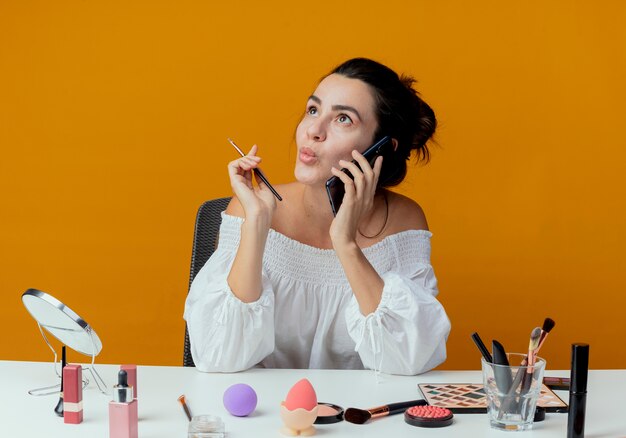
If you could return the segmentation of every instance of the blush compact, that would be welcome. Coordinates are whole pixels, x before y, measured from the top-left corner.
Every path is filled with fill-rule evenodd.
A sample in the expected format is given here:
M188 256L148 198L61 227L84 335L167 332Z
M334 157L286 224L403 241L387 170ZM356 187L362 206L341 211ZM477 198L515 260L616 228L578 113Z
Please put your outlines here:
M330 403L318 402L318 408L317 417L314 423L320 425L337 423L343 421L344 410L339 406Z
M453 421L453 414L449 409L430 405L424 405L422 406L414 406L406 410L404 415L405 419L405 422L413 426L434 428L435 427L442 427L449 426Z

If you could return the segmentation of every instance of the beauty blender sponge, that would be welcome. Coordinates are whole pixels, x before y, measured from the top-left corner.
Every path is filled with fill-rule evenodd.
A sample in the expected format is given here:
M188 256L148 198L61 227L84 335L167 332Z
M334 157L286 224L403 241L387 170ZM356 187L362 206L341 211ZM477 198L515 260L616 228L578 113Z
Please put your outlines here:
M308 411L312 410L317 404L317 399L315 391L310 382L306 379L301 379L288 392L284 405L289 411L302 408Z
M242 417L249 415L255 410L257 403L257 395L253 388L246 384L241 383L239 384L235 384L231 386L224 392L223 403L228 412L235 416Z

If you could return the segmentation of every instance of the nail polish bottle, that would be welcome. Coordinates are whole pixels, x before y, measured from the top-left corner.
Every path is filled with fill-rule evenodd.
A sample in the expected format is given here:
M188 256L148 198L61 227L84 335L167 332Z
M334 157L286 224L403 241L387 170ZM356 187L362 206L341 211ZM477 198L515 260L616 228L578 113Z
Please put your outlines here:
M128 379L126 371L122 370L118 372L118 384L113 387L113 399L109 404L109 438L138 438L138 417L137 402L134 398L132 387L128 385Z

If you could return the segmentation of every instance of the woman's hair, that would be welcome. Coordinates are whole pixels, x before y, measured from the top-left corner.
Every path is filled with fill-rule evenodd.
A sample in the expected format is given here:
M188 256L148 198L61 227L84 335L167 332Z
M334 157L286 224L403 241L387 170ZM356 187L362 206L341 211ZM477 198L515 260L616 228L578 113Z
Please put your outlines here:
M389 68L375 61L365 58L355 58L347 61L338 66L329 74L338 74L349 78L361 80L371 87L376 104L376 114L379 127L375 135L375 141L386 135L398 140L397 150L385 154L378 185L380 187L389 187L397 185L405 178L407 171L407 162L413 150L415 150L418 161L428 162L430 157L427 142L434 134L437 124L434 112L429 105L424 102L413 87L415 80L411 76L399 75Z

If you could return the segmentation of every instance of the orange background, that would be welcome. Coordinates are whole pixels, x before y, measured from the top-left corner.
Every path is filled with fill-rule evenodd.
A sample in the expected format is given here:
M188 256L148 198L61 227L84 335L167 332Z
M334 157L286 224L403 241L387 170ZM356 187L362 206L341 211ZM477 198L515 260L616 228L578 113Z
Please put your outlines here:
M417 77L423 98L433 106L441 122L433 159L428 167L414 167L400 190L423 205L434 233L432 259L440 282L441 298L453 323L446 369L478 369L479 356L468 335L477 330L487 342L496 337L511 351L526 349L530 330L550 315L558 323L542 352L552 369L569 367L570 342L590 342L592 368L626 368L625 354L620 341L625 338L626 159L624 126L626 94L626 3L618 1L441 2L421 1L318 2L68 1L3 1L0 5L0 291L2 298L0 359L50 360L50 354L19 297L31 286L55 295L93 325L105 344L98 362L181 365L184 327L182 315L187 286L195 211L204 200L231 194L225 164L236 156L225 140L229 135L245 147L259 143L266 173L275 184L291 180L294 158L293 134L307 98L320 78L335 65L353 56L368 56Z

